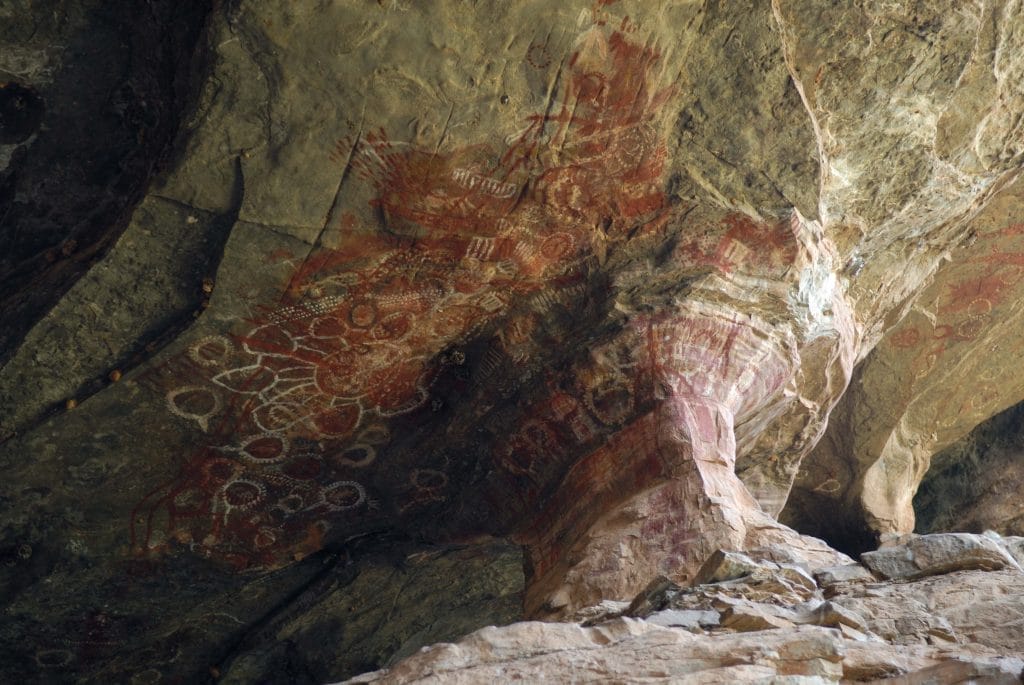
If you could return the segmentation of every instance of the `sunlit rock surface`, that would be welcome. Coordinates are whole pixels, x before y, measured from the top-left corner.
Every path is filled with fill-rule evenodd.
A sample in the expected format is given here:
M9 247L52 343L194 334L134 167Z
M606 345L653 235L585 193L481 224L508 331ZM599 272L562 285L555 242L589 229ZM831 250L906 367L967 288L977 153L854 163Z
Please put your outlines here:
M418 646L517 618L563 619L602 602L628 602L658 575L685 586L717 550L739 550L756 561L828 575L886 535L914 530L913 496L934 455L1024 396L1016 355L1024 256L1019 170L1024 149L1024 8L1016 1L872 3L843 7L791 0L748 6L688 1L304 2L240 0L180 17L166 7L146 29L180 19L152 63L129 59L146 42L145 20L57 2L3 12L27 17L0 28L0 220L14 250L4 257L0 384L2 666L4 677L165 682L227 679L320 682L374 669ZM78 97L81 79L54 76L85 58L66 37L83 32L111 52L88 100ZM79 111L110 159L61 143L70 111ZM800 633L823 650L821 678L839 674L832 632ZM358 613L372 583L391 610L354 620ZM68 224L47 205L92 223L65 236ZM1009 531L979 515L973 527ZM432 619L462 596L449 621ZM47 161L66 148L67 165Z
M943 569L930 568L930 577L902 583L878 581L863 566L849 565L861 573L819 574L817 582L796 567L756 560L736 552L716 553L692 587L680 587L662 578L652 584L625 609L610 609L581 623L517 623L501 628L487 627L456 642L431 646L387 669L362 675L347 682L384 683L524 681L725 683L778 682L1018 683L1024 676L1024 602L1024 575L1019 568L979 571L977 548L1003 552L1020 544L1024 539L949 534L919 537L863 555L868 568L877 566L868 556L891 553L894 558L912 548L920 560L929 552L943 555Z

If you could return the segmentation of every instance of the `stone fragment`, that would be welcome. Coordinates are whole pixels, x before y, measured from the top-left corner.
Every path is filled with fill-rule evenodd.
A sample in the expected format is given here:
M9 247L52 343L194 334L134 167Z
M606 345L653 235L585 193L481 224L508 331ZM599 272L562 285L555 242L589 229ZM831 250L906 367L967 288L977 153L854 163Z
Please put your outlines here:
M780 564L778 569L771 573L786 582L789 588L802 588L803 590L812 592L818 589L818 585L812 575L806 570L800 566L789 564Z
M868 631L866 621L855 612L829 601L825 601L814 607L798 613L793 620L797 623L833 627L847 626L860 631Z
M647 585L631 602L624 613L628 616L642 617L666 607L673 596L679 592L680 587L663 576L658 576Z
M998 542L981 535L961 533L949 533L917 536L905 543L862 554L861 559L865 565L878 575L887 579L906 579L946 573L961 570L997 570L1009 567L1020 571L1020 567Z
M720 611L720 619L722 627L730 628L739 632L745 632L792 627L796 624L799 617L791 611L783 607L763 603L723 598L716 603Z
M818 584L823 587L827 587L835 585L839 583L858 582L869 582L875 579L871 573L863 566L857 563L825 568L814 572L814 577Z
M668 627L677 627L696 632L706 628L713 628L720 625L720 616L718 612L713 610L671 609L666 609L650 615L645 620L656 625Z
M863 642L870 641L869 637L866 633L859 631L844 624L838 626L841 633L844 637L851 640Z
M795 623L752 606L730 608L722 613L721 626L741 632L747 632L792 627Z
M755 560L743 553L731 551L717 550L701 567L696 574L692 582L693 586L711 583L715 583L732 580L748 576L758 570L766 568L766 564Z
M910 550L904 547L889 547L861 554L861 561L874 573L886 579L899 578L910 578L918 574L920 568L915 564Z
M594 624L604 620L620 616L628 609L630 603L611 600L605 600L595 605L581 609L574 614L572 618L573 621L585 624Z

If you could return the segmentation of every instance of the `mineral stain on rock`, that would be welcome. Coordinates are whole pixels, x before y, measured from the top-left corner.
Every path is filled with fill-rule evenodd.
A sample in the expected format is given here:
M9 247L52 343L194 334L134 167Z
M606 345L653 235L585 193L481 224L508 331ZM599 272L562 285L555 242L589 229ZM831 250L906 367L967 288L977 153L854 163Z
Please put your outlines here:
M913 682L1014 681L1021 673L1020 561L1016 409L983 423L1024 399L1019 363L1024 255L1021 4L1009 0L835 5L787 0L752 7L685 0L524 2L149 3L127 10L95 2L17 3L0 14L0 578L0 680L60 682L287 682L548 679L744 682L798 676L821 682L868 681L900 674Z

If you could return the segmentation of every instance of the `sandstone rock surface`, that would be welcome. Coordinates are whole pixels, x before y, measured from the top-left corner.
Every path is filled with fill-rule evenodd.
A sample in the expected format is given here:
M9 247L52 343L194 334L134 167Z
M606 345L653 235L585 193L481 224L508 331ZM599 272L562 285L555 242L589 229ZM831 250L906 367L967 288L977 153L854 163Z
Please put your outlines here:
M517 629L564 642L563 666L620 645L592 674L628 672L629 645L747 659L730 672L664 671L682 678L841 677L848 646L884 633L956 642L959 618L884 618L839 600L870 584L847 557L915 529L914 494L933 462L949 469L975 452L955 449L976 424L1024 399L1019 361L1024 270L1024 6L1020 0L724 3L689 0L355 1L241 0L225 3L146 2L127 10L93 0L15 0L0 6L0 600L0 681L197 682L220 679L327 681L382 667L396 654L489 623L576 617L596 625ZM721 634L704 643L685 629L639 623L648 610L717 612L719 630L780 626L758 638ZM1014 487L971 494L971 529L1013 533L992 520L1012 510ZM895 577L950 570L940 555L910 539L911 561L887 566ZM945 647L927 644L905 663L952 677ZM993 569L1005 543L974 541L974 565ZM431 601L455 597L451 616L431 620ZM338 639L338 655L323 654L318 634ZM505 639L499 629L475 638L477 647ZM477 675L494 674L498 663L473 662ZM378 586L387 610L366 609Z
M844 586L825 602L818 587L805 602L780 590L766 593L753 568L747 576L687 588L656 581L633 604L633 616L610 618L586 627L571 623L517 623L501 628L485 628L457 642L432 646L388 669L359 676L349 683L487 682L505 680L577 682L782 683L833 683L872 682L943 685L968 682L1012 684L1024 680L1024 575L1019 571L957 571L908 582L877 582ZM728 554L719 553L709 561L718 566Z
M1024 471L1024 452L1020 433L1022 408L1018 405L981 424L971 433L933 457L933 463L914 499L917 533L927 533L948 530L960 530L979 533L988 530L1007 536L1024 536L1024 503L1021 499L1016 485Z
M1001 540L979 535L950 533L919 536L914 536L907 542L884 547L878 550L861 554L861 561L872 571L883 578L890 579L914 578L960 570L997 570L1009 567L1021 570L1013 555L1001 544Z

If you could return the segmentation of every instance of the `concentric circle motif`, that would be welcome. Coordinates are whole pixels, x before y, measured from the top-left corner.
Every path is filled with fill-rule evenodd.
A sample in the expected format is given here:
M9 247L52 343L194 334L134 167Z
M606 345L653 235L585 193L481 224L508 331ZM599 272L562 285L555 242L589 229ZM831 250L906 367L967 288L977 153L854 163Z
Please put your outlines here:
M615 376L603 379L594 387L588 387L585 396L585 403L593 415L606 426L616 426L621 424L629 417L633 410L634 402L632 391L625 377Z
M352 325L358 328L369 328L376 323L378 315L376 304L369 300L362 300L354 303L349 310L349 320Z
M417 488L422 490L435 491L444 488L448 483L448 476L443 472L433 469L414 469L410 475L410 482Z
M226 337L219 335L211 335L201 339L188 348L188 355L196 363L204 367L217 367L225 365L234 347L232 342Z
M565 232L559 232L545 238L541 244L540 249L541 254L547 259L553 261L557 261L564 258L570 254L575 245L575 238L572 234Z
M337 467L350 467L359 468L367 466L375 461L377 454L373 446L363 443L356 443L346 448L341 452L330 457L331 464Z
M309 334L315 337L331 339L341 337L347 332L347 328L344 322L338 317L333 316L326 316L318 317L311 322L308 328Z
M244 458L255 463L271 463L281 461L288 453L288 443L285 437L268 432L247 437L242 443L238 451Z
M988 322L985 318L970 318L957 325L956 332L959 337L970 340L975 338L983 332Z
M253 481L242 479L238 479L229 483L223 488L222 495L225 502L230 508L244 510L252 508L264 499L266 495L265 487Z
M294 514L301 510L305 507L305 501L302 495L296 492L291 492L291 493L280 499L278 503L278 507L287 514Z
M209 419L216 415L223 405L219 395L210 388L193 385L187 385L169 391L166 396L167 405L171 412L182 418L195 421L205 433L209 427Z
M366 501L366 492L364 487L355 481L339 481L329 486L323 490L322 496L324 503L333 510L340 511L353 509Z
M298 403L294 402L268 402L255 407L252 411L253 418L257 426L266 432L276 434L280 431L288 429L307 418L309 409Z
M261 527L253 539L254 546L258 549L266 548L274 544L277 540L276 536L273 530L267 527Z

